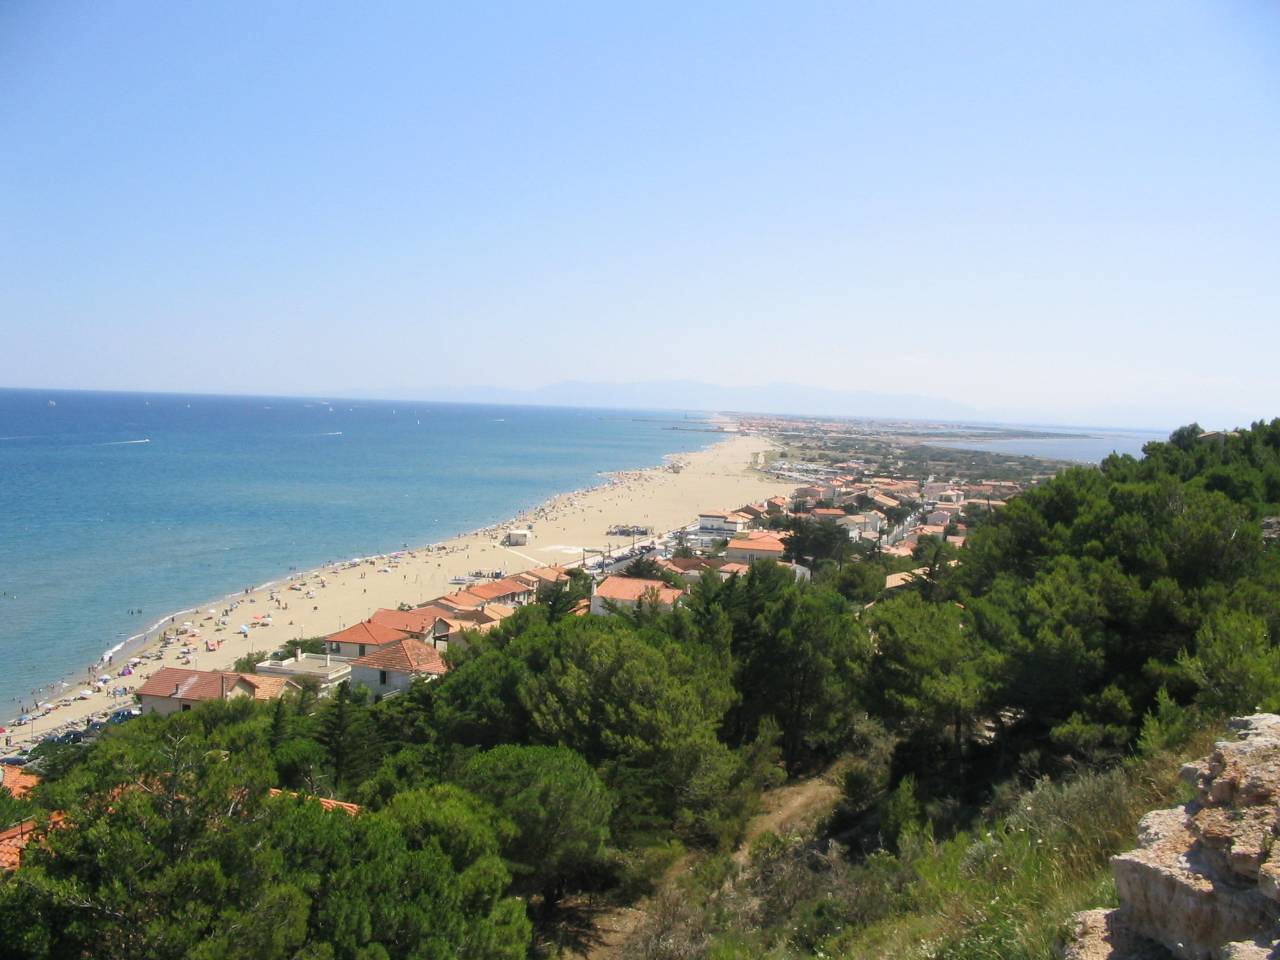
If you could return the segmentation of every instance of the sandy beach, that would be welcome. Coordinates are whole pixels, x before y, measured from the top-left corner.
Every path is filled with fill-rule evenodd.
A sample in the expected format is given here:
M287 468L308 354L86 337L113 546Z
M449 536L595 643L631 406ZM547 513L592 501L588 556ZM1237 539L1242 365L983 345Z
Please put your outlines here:
M186 666L205 670L229 669L236 659L252 651L273 651L289 640L328 634L364 619L377 608L416 605L461 588L450 580L479 571L508 574L538 566L581 562L584 551L631 547L631 538L608 535L610 528L621 524L649 526L659 535L690 524L701 509L730 508L790 491L790 486L770 479L753 469L772 444L761 436L734 434L702 451L673 455L666 466L606 475L591 489L561 494L533 510L487 528L432 545L418 547L352 565L349 560L286 576L254 590L212 600L193 611L173 614L172 630L189 621L199 634L163 645L157 637L140 649L125 649L87 675L63 679L69 685L30 723L17 727L5 722L11 742L0 751L10 753L51 733L135 704L131 692L162 666ZM97 676L112 676L104 690L63 705L58 701L88 687ZM508 528L532 527L529 545L514 547L501 542ZM270 615L271 626L251 626L247 638L236 632L241 624L253 625ZM130 676L117 676L131 658L142 658ZM226 611L228 625L219 629L217 622Z

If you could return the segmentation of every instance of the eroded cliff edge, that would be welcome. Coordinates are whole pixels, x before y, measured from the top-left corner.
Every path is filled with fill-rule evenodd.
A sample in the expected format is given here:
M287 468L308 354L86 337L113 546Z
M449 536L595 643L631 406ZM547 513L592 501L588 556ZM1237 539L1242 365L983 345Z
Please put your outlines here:
M1238 739L1219 742L1207 758L1183 767L1182 776L1196 790L1195 798L1185 806L1148 813L1139 824L1139 847L1111 859L1120 905L1117 909L1091 911L1075 916L1073 938L1063 951L1067 960L1145 960L1171 956L1188 960L1257 960L1280 957L1280 848L1275 844L1280 828L1280 715L1261 714L1229 722Z

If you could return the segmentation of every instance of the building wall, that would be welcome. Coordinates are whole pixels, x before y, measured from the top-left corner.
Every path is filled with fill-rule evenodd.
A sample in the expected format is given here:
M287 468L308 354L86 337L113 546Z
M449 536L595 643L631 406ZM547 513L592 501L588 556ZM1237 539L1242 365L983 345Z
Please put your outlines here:
M699 532L712 535L736 534L746 529L747 525L746 521L727 520L719 518L699 517Z
M725 558L730 562L750 563L760 559L768 559L781 561L783 556L781 553L767 552L758 552L750 548L731 548L726 549Z
M181 700L170 697L163 697L148 695L140 695L141 707L144 714L155 713L164 716L179 712L184 704L193 710L196 705L196 701Z
M590 606L590 611L592 614L604 616L610 615L610 611L606 607L606 598L592 595ZM613 600L612 604L623 609L631 609L635 606L634 602L625 600Z
M374 667L352 664L350 679L352 685L361 684L368 688L375 696L384 696L389 693L403 691L410 687L416 675L394 671L386 671L386 684L381 683L381 671Z

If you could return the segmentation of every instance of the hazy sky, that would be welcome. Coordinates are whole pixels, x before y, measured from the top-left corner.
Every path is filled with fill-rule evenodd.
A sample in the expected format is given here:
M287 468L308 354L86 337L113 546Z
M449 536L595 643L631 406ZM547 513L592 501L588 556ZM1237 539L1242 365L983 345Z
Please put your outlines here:
M1280 416L1280 5L1270 0L868 3L348 3L70 3L6 0L0 13L0 385L278 393L434 395L465 382L529 387L565 379L689 378L727 384L783 381L954 398L1008 418L1151 424Z

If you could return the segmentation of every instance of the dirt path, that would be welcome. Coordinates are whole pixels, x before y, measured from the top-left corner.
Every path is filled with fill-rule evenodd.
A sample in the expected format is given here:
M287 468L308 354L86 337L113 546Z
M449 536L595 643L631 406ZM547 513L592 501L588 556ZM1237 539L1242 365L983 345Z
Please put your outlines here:
M756 838L767 832L782 834L813 824L832 809L840 797L841 789L820 775L784 785L765 794L762 799L763 810L749 822L743 839L732 855L733 860L740 868L749 862L751 845ZM581 957L585 960L614 960L646 917L646 901L634 905L601 911L594 920L594 935L590 944L582 952L568 955ZM685 857L668 872L663 885L670 884L675 876L687 867L689 858Z
M817 776L785 785L765 794L763 798L764 809L749 822L744 839L733 854L733 861L744 867L749 861L752 842L766 831L781 834L809 825L830 811L839 799L841 790L821 776Z

